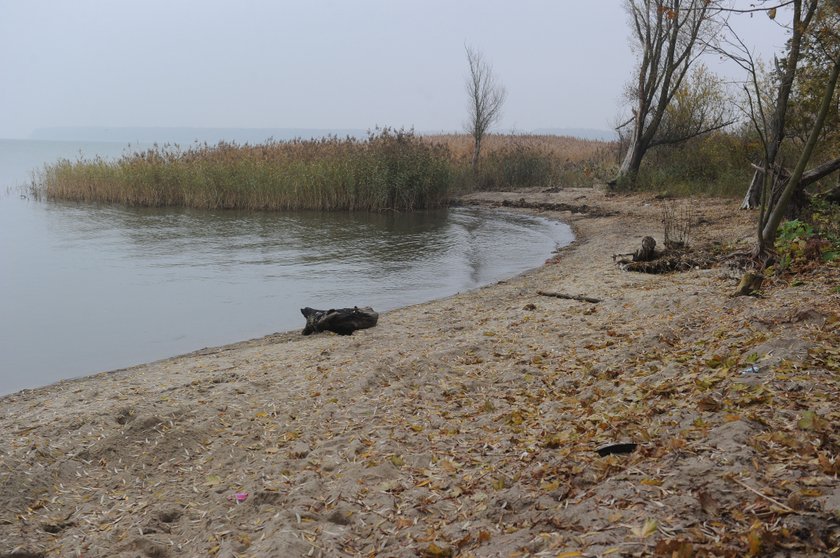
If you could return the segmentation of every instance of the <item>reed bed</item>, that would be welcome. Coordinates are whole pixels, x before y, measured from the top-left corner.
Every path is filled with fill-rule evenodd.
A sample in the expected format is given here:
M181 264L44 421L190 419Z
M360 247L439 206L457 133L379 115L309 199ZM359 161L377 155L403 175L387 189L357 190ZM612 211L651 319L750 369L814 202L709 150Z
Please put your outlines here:
M486 153L504 149L515 145L548 153L559 160L566 161L588 161L600 158L605 149L612 145L612 142L589 140L567 136L528 134L500 134L490 133L483 138L482 153ZM444 144L448 146L454 157L472 157L473 141L472 136L465 134L427 134L422 137L434 143Z
M452 155L456 181L455 190L507 190L532 187L568 187L591 186L594 182L607 181L616 170L617 143L552 135L489 134L483 139L481 161L477 177L471 170L469 163L472 157L473 137L463 134L426 135L429 141L445 144Z
M448 189L451 183L450 153L445 145L421 139L411 132L380 130L363 140L331 137L319 140L299 140L249 145L222 142L214 146L196 145L184 150L174 146L154 147L143 152L127 154L114 161L99 159L62 160L45 168L40 176L39 187L49 199L113 203L135 206L181 206L205 209L291 210L296 209L336 210L407 211L441 206L448 202Z
M614 158L614 144L553 136L490 135L485 140L478 174L471 168L472 138L465 135L418 136L412 131L383 129L372 133L365 139L331 137L318 140L294 140L253 145L222 142L216 145L197 144L184 150L177 146L156 146L145 151L127 154L116 160L92 159L61 160L44 168L38 180L38 190L49 199L156 207L173 206L209 209L286 210L309 209L320 210L407 211L445 206L452 196L479 189L487 190L588 185L608 175L605 170Z

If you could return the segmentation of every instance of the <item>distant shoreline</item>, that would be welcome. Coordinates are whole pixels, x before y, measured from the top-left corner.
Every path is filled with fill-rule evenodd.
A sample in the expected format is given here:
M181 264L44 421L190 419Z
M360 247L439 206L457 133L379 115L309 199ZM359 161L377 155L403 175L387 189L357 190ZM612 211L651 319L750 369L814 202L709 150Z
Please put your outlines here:
M35 129L28 138L18 138L23 139L57 141L83 141L117 143L142 143L151 144L175 143L186 145L205 142L213 144L223 141L254 144L270 140L315 139L330 137L350 137L361 139L366 138L371 129L353 128L236 128L214 127L48 127ZM558 128L542 128L526 131L497 131L501 135L539 135L569 137L586 140L607 141L614 141L618 138L614 131L601 129L583 128ZM416 130L420 136L462 134L462 130Z

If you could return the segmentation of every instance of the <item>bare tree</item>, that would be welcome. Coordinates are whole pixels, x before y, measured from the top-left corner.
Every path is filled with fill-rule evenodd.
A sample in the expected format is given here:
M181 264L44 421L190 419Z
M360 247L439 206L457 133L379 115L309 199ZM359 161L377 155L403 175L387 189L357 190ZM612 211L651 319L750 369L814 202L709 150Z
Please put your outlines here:
M628 150L620 167L617 180L634 180L644 156L651 147L664 143L677 143L724 126L728 123L721 112L697 113L700 120L685 129L685 134L674 135L675 129L668 130L669 134L659 135L661 126L667 115L667 109L682 85L691 65L704 50L706 43L704 36L718 8L717 2L708 0L626 0L634 40L639 50L640 59L635 82L629 88L629 96L633 102L632 117L625 125L632 125Z
M806 186L840 169L840 156L806 171L833 103L840 70L840 11L833 11L819 0L791 0L767 9L771 19L776 17L776 8L788 4L792 9L789 38L784 58L776 61L775 80L775 95L770 107L765 106L758 76L757 66L748 47L735 34L727 54L747 71L750 83L745 87L748 104L748 115L763 146L763 162L761 166L755 165L756 171L741 208L760 207L755 255L763 258L773 247L778 227L788 211L792 199ZM788 113L796 80L801 79L803 56L816 57L824 70L819 84L816 103L805 142L796 157L794 169L788 172L780 162L782 143L786 135Z
M472 159L473 172L477 174L482 141L489 128L499 120L506 95L504 87L497 82L491 65L486 62L482 53L466 45L466 53L469 66L469 72L465 85L468 96L468 105L469 117L465 126L467 132L471 134L474 140L474 147Z
M791 25L791 36L787 44L787 52L782 60L776 60L775 77L776 91L772 106L768 107L764 105L757 64L748 46L733 32L734 41L725 53L747 71L749 83L745 88L748 104L748 115L761 141L764 152L763 169L757 169L750 187L742 204L742 208L754 208L763 203L761 196L765 186L764 182L772 179L772 174L767 170L777 167L777 161L785 134L787 113L801 54L803 36L813 16L816 6L816 0L809 0L804 13L801 0L795 0ZM773 19L777 15L774 7L773 11ZM763 215L759 220L762 227Z

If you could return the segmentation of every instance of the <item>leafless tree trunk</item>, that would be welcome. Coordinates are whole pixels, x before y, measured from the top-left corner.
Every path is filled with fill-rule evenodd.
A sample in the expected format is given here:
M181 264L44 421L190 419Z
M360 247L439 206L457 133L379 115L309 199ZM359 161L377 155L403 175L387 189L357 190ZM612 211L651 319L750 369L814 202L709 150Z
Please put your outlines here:
M763 191L772 185L773 175L770 171L776 166L780 148L785 136L785 129L788 106L801 54L803 36L812 19L817 6L817 0L808 0L803 13L803 0L795 0L793 4L793 16L787 54L782 61L777 62L778 84L772 113L768 119L767 109L763 106L758 80L758 70L748 47L735 35L734 50L730 50L726 53L750 75L751 87L746 88L748 96L750 117L763 143L765 155L763 172L755 175L742 203L741 209L753 209L761 206Z
M759 237L759 249L765 249L774 243L777 230L787 210L788 205L795 192L800 189L803 175L812 155L828 113L840 73L840 52L837 56L831 69L831 73L826 83L826 88L823 93L821 105L813 128L790 178L782 191L779 199L769 210L767 220Z
M657 143L657 133L669 106L692 64L705 48L705 42L702 35L717 8L716 3L708 0L627 0L626 6L631 18L631 25L634 39L640 50L640 60L636 82L632 85L631 94L634 101L632 124L633 130L630 136L629 148L620 167L617 180L628 178L633 180L647 151ZM700 125L700 132L695 135L721 127L721 121ZM676 143L687 138L669 138L668 143Z
M468 106L469 114L466 126L466 131L471 134L474 140L474 147L472 161L473 172L478 173L479 161L482 141L487 131L501 116L501 110L506 96L506 92L503 86L497 82L491 65L485 61L484 56L479 51L467 46L466 52L469 68L469 73L465 84L469 102Z
M791 201L797 195L801 195L804 187L840 168L840 157L806 171L829 112L840 72L840 37L837 26L837 14L824 14L820 20L820 0L792 0L791 38L788 42L786 56L777 63L777 88L770 118L762 102L756 66L746 45L735 34L730 57L747 70L751 83L751 87L745 87L749 104L748 114L764 148L763 167L758 167L742 205L745 208L760 207L755 255L762 256L772 250L779 225L788 212ZM794 169L788 173L779 162L779 152L786 133L786 117L794 84L799 74L803 45L810 33L810 40L819 43L821 53L828 62L827 73L813 123L804 146L798 156Z
M805 171L800 178L798 191L794 192L794 196L789 205L797 205L797 194L804 198L803 189L812 184L840 170L840 156ZM772 176L769 189L770 193L768 207L774 207L780 199L781 195L789 181L792 173L783 167L776 167L771 172ZM763 190L765 168L754 164L755 172L749 188L760 194ZM792 218L799 214L802 205L788 209L785 216ZM742 204L741 209L750 209Z

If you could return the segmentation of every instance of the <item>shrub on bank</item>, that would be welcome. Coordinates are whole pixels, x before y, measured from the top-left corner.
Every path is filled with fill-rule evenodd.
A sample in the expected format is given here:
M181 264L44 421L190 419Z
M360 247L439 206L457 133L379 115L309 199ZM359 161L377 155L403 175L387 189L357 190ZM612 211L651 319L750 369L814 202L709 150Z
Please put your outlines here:
M741 197L746 191L753 173L750 162L755 159L756 146L750 138L740 134L725 132L716 132L673 146L660 146L648 151L632 189L645 191L666 192L672 195L707 195L721 197Z

